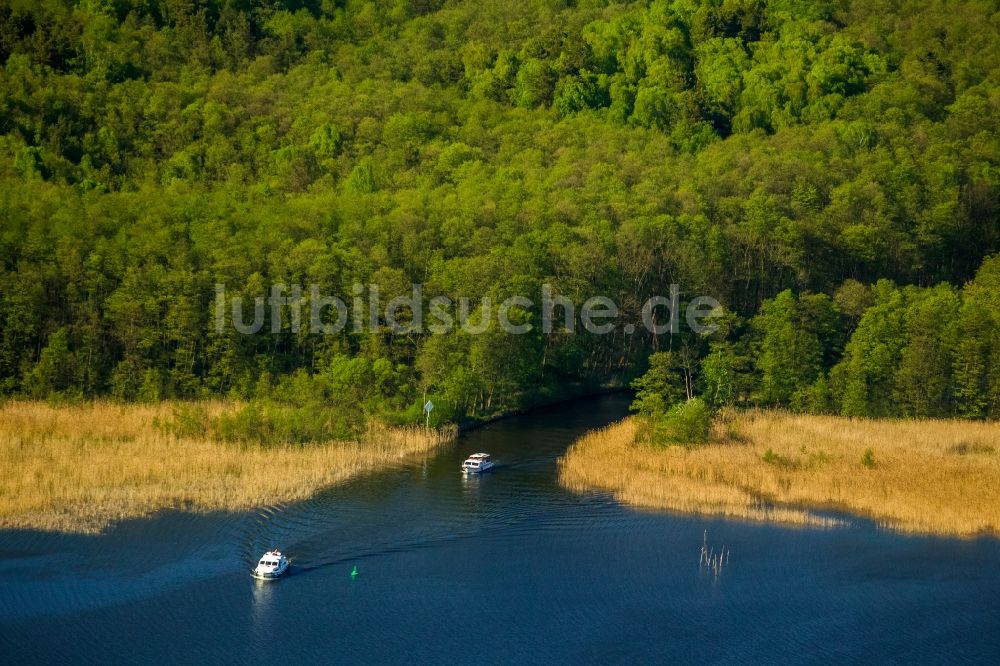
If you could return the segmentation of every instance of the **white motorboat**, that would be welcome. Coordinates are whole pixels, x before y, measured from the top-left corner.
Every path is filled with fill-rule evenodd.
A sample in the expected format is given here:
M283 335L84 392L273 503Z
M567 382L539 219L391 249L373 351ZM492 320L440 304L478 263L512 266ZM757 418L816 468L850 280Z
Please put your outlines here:
M253 577L263 580L268 580L276 578L286 573L290 565L288 560L279 550L271 550L263 555L255 568L251 572Z
M480 473L488 471L494 467L494 463L488 453L477 453L468 457L463 463L461 468L464 473Z

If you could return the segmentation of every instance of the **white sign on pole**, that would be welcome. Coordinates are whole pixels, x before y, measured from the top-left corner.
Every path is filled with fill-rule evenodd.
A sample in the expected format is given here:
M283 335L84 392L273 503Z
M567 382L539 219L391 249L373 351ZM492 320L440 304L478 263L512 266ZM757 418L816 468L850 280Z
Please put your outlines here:
M431 400L428 400L424 405L423 409L426 415L425 423L425 427L429 428L429 422L431 411L433 410L434 406Z

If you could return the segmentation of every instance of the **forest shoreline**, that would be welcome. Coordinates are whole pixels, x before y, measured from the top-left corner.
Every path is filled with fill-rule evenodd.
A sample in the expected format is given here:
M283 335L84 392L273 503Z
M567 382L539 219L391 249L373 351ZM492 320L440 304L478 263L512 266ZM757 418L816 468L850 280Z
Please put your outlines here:
M428 454L454 441L458 431L454 426L439 428L370 426L359 442L332 441L301 445L269 445L226 442L208 437L181 436L162 426L177 403L165 402L146 405L99 402L59 406L39 402L13 401L0 405L0 529L28 529L96 534L116 521L145 516L162 509L179 508L192 511L239 510L306 499L322 489L383 469L411 457ZM236 404L218 401L201 403L212 415L236 409Z
M623 385L610 385L583 391L577 393L572 392L551 399L535 402L518 409L507 410L485 418L467 418L460 421L457 425L459 432L463 433L476 430L504 420L534 412L555 408L579 401L591 399L621 393L631 393L634 389Z
M882 420L800 415L783 412L756 410L734 414L715 424L712 443L691 447L656 447L636 442L636 421L634 416L587 434L575 442L559 462L559 482L577 492L610 492L618 501L635 506L782 524L831 525L840 522L828 512L843 512L874 520L882 527L906 533L967 537L1000 532L1000 424L951 420Z

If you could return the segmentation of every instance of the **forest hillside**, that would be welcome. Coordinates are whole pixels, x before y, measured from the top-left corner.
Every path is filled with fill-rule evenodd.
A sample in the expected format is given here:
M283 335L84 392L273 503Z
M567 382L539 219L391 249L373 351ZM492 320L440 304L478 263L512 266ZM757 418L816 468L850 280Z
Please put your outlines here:
M435 421L477 418L633 379L656 351L662 386L704 396L713 405L774 405L822 414L1000 417L1000 25L1000 7L993 1L895 0L685 0L621 3L592 0L299 0L6 0L0 11L0 395L47 399L105 396L124 401L223 397L327 406L336 414L335 432L356 431L370 415L394 422L422 422L421 406L432 397ZM324 335L287 317L253 335L215 326L217 285L251 305L277 284L302 286L306 308L313 292L352 298L354 285L377 286L383 301L413 293L495 302L523 294L537 306L516 308L511 317L534 326L529 334L399 331L384 325ZM682 302L709 295L726 309L717 331L653 333L638 324L647 298L668 294L678 284ZM621 310L610 334L541 329L537 305L543 286L579 305L595 294L609 297Z

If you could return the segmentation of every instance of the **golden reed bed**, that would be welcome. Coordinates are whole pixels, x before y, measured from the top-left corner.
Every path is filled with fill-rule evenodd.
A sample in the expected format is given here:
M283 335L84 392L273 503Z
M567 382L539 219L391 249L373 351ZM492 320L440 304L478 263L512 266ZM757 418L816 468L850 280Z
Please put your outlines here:
M574 491L608 490L620 501L638 506L788 523L819 524L830 522L809 509L837 509L873 518L884 527L907 532L967 536L983 533L1000 533L1000 424L943 420L863 420L754 411L735 415L727 425L716 424L715 442L689 449L678 447L658 448L635 442L635 422L631 418L590 433L574 443L559 463L559 481ZM869 447L874 455L875 467L867 467L860 461Z
M416 454L428 452L455 438L455 429L427 430L420 428L372 428L360 443L332 442L301 446L260 448L193 438L177 438L154 426L154 420L170 420L173 406L169 403L146 406L99 403L56 407L34 402L10 402L0 407L0 527L93 532L117 520L144 515L162 508L177 507L199 511L240 509L304 499L323 488ZM215 415L234 406L219 402L206 405Z

